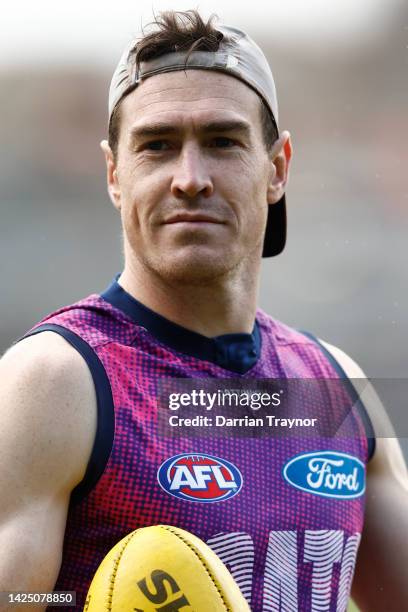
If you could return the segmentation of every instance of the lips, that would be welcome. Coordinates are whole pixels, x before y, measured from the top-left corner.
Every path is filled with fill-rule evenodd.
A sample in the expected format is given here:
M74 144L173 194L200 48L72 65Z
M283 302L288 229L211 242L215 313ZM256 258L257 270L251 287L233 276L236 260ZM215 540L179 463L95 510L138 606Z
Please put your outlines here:
M172 216L164 221L165 224L188 223L210 223L219 224L223 222L216 218L209 215L194 213L196 214L179 213Z

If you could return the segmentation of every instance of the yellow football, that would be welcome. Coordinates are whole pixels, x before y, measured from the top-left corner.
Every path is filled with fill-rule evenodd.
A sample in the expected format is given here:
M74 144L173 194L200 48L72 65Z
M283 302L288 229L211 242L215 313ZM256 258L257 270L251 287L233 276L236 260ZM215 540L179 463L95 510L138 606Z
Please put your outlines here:
M228 570L214 552L199 538L184 530L166 525L158 525L135 530L115 545L101 563L91 583L83 612L250 612L250 608Z

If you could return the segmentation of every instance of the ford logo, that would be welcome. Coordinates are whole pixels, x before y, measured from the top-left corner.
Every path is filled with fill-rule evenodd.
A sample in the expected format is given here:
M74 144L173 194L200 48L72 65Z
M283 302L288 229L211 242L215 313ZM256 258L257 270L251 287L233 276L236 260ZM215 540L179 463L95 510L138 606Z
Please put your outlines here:
M365 491L365 464L354 456L343 453L331 451L322 451L298 455L294 457L286 463L283 469L283 478L291 485L305 492L325 497L341 499L352 499L360 497Z

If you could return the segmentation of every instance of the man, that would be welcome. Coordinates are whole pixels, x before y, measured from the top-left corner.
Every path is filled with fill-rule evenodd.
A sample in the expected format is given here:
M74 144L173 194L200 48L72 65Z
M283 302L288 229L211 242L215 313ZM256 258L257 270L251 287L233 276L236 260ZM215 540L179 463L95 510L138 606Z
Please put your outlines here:
M155 31L125 51L112 80L109 104L109 142L103 141L109 195L121 217L124 239L125 269L102 295L94 295L48 316L5 355L1 363L3 427L0 436L2 499L0 513L0 591L75 590L80 610L94 572L108 550L126 534L140 526L165 523L185 528L208 542L228 566L253 610L345 610L359 548L352 594L361 607L370 611L401 610L408 604L405 571L407 564L408 491L406 470L397 441L391 438L372 440L371 425L363 407L351 416L351 436L320 439L224 436L205 439L158 435L157 392L162 378L240 380L362 378L362 372L346 354L283 325L256 308L261 257L277 255L285 245L285 192L291 155L290 134L278 131L276 94L270 69L260 49L241 31L203 22L197 12L162 14ZM295 458L312 456L323 479L327 470L339 483L337 492L327 496L322 487L301 490L287 474ZM163 466L169 465L169 479L179 467L187 478L201 474L201 492L217 485L227 491L226 498L210 504L203 494L193 500L163 474ZM386 416L370 388L363 400L374 427ZM359 549L365 500L367 504L363 537ZM363 472L357 467L367 465L365 493Z

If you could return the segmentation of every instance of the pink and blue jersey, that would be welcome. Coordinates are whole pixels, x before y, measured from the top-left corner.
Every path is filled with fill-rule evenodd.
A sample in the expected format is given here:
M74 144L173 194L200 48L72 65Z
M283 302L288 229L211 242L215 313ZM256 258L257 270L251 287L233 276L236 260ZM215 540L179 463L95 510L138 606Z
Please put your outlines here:
M193 533L208 543L227 565L253 611L299 612L346 610L363 525L365 468L371 454L374 441L368 418L361 405L347 416L348 435L321 436L215 435L200 435L200 424L194 426L194 435L166 435L158 426L158 390L166 379L232 380L251 385L251 381L305 379L313 380L345 379L344 373L315 338L291 329L258 310L253 332L208 338L173 323L142 305L114 282L102 295L94 295L49 315L26 335L51 330L61 335L85 358L94 380L98 409L97 433L85 478L72 493L65 534L62 563L55 590L77 591L77 610L82 610L92 577L105 555L121 538L139 527L160 524L175 525ZM337 419L332 405L314 405L316 417Z

